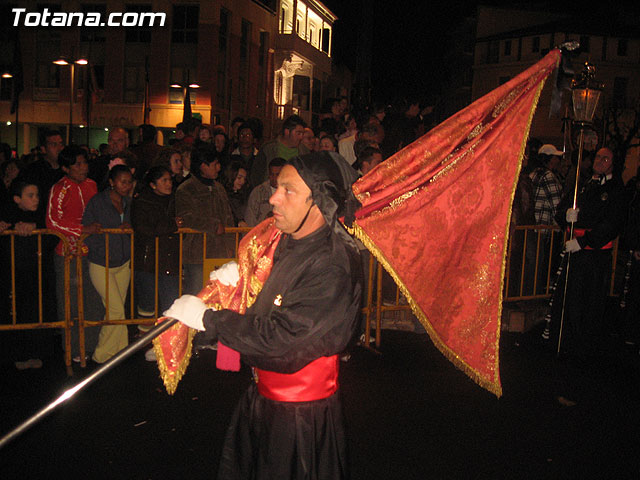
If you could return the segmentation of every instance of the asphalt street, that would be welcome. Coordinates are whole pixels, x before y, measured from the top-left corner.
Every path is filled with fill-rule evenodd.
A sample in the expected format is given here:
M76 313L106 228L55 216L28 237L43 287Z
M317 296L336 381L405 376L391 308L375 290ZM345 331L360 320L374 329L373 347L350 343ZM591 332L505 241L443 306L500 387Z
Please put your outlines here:
M559 367L551 348L541 343L537 328L526 334L503 333L501 339L501 373L504 395L499 399L479 387L440 355L425 334L383 330L383 341L379 354L356 346L349 361L341 364L341 389L347 422L353 479L534 479L640 478L640 359L637 348L626 347L620 339L610 336L601 357L586 369L586 382L574 407L563 407L557 403ZM0 477L4 479L196 479L215 478L225 430L235 404L250 380L247 368L238 373L221 372L215 369L215 351L205 351L193 360L174 397L166 394L154 363L146 362L141 351L93 384L0 451ZM59 351L39 369L18 370L5 359L0 378L0 434L7 432L97 368L91 363L85 370L76 367L74 377L67 378Z

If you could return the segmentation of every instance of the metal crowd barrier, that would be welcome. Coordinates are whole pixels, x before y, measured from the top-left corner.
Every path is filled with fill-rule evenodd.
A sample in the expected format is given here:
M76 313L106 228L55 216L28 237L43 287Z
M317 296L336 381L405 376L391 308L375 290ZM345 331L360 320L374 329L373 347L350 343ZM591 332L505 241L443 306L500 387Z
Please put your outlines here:
M561 232L559 227L551 225L528 225L524 226L516 226L509 239L505 273L503 301L517 301L550 298L560 253L563 248L567 237L566 232ZM618 239L615 239L613 247L609 295L613 296L616 289L616 268L618 253Z
M46 229L34 230L33 234L38 236L38 322L24 322L17 318L15 275L15 237L19 234L11 229L0 234L10 238L11 277L11 323L0 325L0 331L52 328L63 328L65 343L65 363L68 373L72 374L71 347L71 329L77 320L79 327L79 334L81 366L86 367L86 353L84 328L106 325L154 324L158 316L158 245L156 237L156 263L154 317L136 317L134 248L134 233L132 229L101 229L105 235L106 249L105 265L109 264L108 242L111 235L130 235L131 249L131 278L129 286L129 316L123 319L111 319L106 308L104 319L96 320L85 319L83 300L82 267L81 262L76 262L76 272L70 272L72 255L65 254L64 288L65 294L65 318L61 320L47 321L48 312L43 312L42 235L55 235L63 242L65 253L70 250L65 237L55 231ZM558 227L537 225L533 226L517 226L509 241L506 263L503 299L505 302L549 298L554 273L553 260L565 240ZM362 310L365 322L365 347L380 347L383 319L387 313L398 314L411 321L411 308L396 286L394 295L389 295L388 275L372 256L368 255L368 277L365 282L366 300ZM187 228L179 228L179 270L183 268L182 247L184 235L203 234L203 286L208 278L208 269L226 262L231 259L207 259L207 233ZM71 273L78 276L78 318L71 318L69 298ZM225 234L234 234L235 257L241 237L251 228L226 228ZM610 294L613 294L618 246L616 239L613 252ZM109 268L105 267L106 293L105 303L109 305ZM178 275L179 293L182 294L182 276ZM78 243L79 247L88 235L83 235ZM387 292L383 292L383 284L387 284ZM376 333L372 339L372 330Z
M86 367L86 346L84 340L84 329L88 327L96 327L104 325L153 325L161 314L158 310L159 237L155 238L155 265L154 308L153 317L144 317L136 316L136 296L134 284L135 272L136 267L134 262L135 234L133 229L105 228L100 231L105 237L105 304L109 306L109 236L114 235L130 235L131 258L130 262L131 274L129 286L129 317L124 319L110 319L107 307L104 319L96 320L89 320L84 317L84 308L79 304L80 350L81 367ZM210 270L237 257L237 250L241 238L250 228L231 227L225 229L224 235L234 235L234 258L207 258L207 233L197 230L183 227L178 229L179 240L178 269L182 272L183 262L183 243L184 235L198 234L203 236L202 242L203 246L202 256L203 262L203 287L206 283ZM84 287L81 281L82 275L81 266L78 262L79 299ZM178 275L178 294L181 295L183 290L183 282L182 275ZM84 234L80 237L79 246L90 235Z
M10 323L0 323L0 331L32 330L58 328L63 330L65 349L64 359L68 374L71 374L71 330L72 322L70 310L70 265L69 244L65 236L56 231L48 229L34 229L30 235L37 235L37 277L30 280L37 281L38 293L37 299L31 299L37 302L38 310L38 317L36 322L18 318L16 299L22 294L16 289L16 268L15 239L21 235L16 230L6 230L0 233L0 237L8 237L9 243L9 256L10 270L9 274L10 292ZM44 252L42 239L43 235L52 235L62 242L65 260L64 267L64 290L65 294L64 319L59 319L57 315L57 308L52 312L45 311L43 304L43 295L45 287L43 281L43 260L50 254L51 265L46 266L53 269L53 258L55 254L52 248L50 252Z
M384 298L382 289L384 272L381 265L369 256L369 273L366 287L368 292L367 296L369 300L362 310L366 320L365 335L365 346L369 347L374 343L378 348L381 342L382 318L386 312L401 312L405 315L411 315L410 306L402 298L399 289L395 288L394 298ZM158 238L156 238L156 265L154 313L154 317L135 317L135 301L134 274L135 270L134 257L134 240L135 232L131 229L116 229L102 229L101 233L105 234L105 248L106 254L105 265L109 265L109 236L114 235L130 235L131 249L131 260L130 267L132 272L129 288L129 318L123 319L114 319L108 318L108 308L104 319L96 320L88 320L84 318L84 309L79 302L80 351L81 366L85 368L86 347L84 343L84 329L88 327L95 327L105 325L154 324L161 312L157 312L158 296ZM206 283L210 270L237 257L238 246L243 235L251 230L247 227L225 228L225 235L234 234L234 258L207 258L207 233L188 228L180 228L177 232L179 236L179 269L182 270L183 260L183 241L184 235L195 234L203 235L203 287ZM105 266L105 273L106 293L105 302L108 306L109 278L109 268ZM83 291L81 264L78 262L79 295L81 300ZM179 294L182 294L182 277L179 275ZM88 235L83 235L79 241L80 245ZM370 334L375 327L375 338Z

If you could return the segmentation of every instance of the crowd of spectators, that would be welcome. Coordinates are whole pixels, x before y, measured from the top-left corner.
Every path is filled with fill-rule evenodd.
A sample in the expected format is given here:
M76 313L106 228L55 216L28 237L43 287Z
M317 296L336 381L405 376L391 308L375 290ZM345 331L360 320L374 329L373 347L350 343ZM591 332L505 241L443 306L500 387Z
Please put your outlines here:
M108 142L95 149L88 146L65 145L59 130L45 133L42 146L17 159L7 144L0 145L0 231L13 229L21 236L16 245L16 258L20 257L15 293L18 322L35 322L40 312L32 300L37 293L36 256L39 248L29 236L33 229L47 227L66 237L75 261L82 262L85 320L115 320L127 317L125 306L132 301L138 318L152 318L162 313L178 295L180 275L183 293L198 293L203 284L203 241L206 234L206 257L229 258L234 256L234 237L224 233L228 227L255 226L272 214L269 200L275 189L278 173L289 158L317 150L337 152L362 176L428 130L430 108L421 107L417 100L409 100L395 113L379 104L359 112L351 111L346 97L327 101L314 129L296 114L285 119L275 139L263 139L263 126L258 119L234 118L228 131L223 125L207 125L194 120L178 124L167 146L158 145L157 129L151 125L140 125L135 133L137 144L132 144L129 131L119 126L109 129ZM530 140L513 207L513 224L554 225L559 200L576 174L575 169L555 146ZM75 275L71 275L71 289L65 293L63 243L48 239L42 246L44 298L56 298L58 319L64 318L65 301L70 300L72 319L77 316ZM106 361L127 345L129 333L124 325L106 325L86 330L85 344L89 355L97 364ZM3 245L0 322L11 322L11 297L10 260ZM16 355L17 365L26 368L37 365L38 353L28 348ZM131 266L129 229L134 229L134 299L130 298ZM631 212L638 213L637 181L628 187ZM178 230L182 226L205 234L185 234L180 250ZM77 331L72 338L72 355L79 361ZM48 308L46 299L42 314L49 318L56 309ZM123 231L108 233L108 251L104 232L106 228ZM178 271L180 252L184 269ZM587 162L593 154L593 148L587 151Z

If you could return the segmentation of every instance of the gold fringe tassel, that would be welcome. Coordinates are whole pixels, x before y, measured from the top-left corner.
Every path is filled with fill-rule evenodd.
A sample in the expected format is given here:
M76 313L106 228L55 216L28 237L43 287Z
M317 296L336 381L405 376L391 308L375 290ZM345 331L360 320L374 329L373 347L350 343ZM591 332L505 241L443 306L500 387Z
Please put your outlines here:
M390 264L379 249L375 245L361 227L354 223L353 227L348 229L350 233L360 240L382 265L392 278L406 298L414 314L425 328L435 346L451 362L479 385L499 397L503 394L499 383L490 381L481 376L474 368L469 365L443 342L422 310L413 298L406 287Z
M496 337L496 351L498 352L499 343L501 335L501 325L503 306L504 281L506 270L506 261L510 235L510 228L513 205L514 200L522 165L524 154L528 140L533 117L537 108L540 96L546 82L546 78L538 85L537 89L527 123L524 134L518 157L517 171L515 177L510 198L509 207L509 220L506 225L505 241L503 249L498 308L498 329ZM494 369L497 377L499 370L499 356L497 354ZM496 377L496 383L500 380ZM557 68L559 60L556 65Z
M160 374L168 394L173 395L177 388L178 384L185 373L189 364L192 353L192 343L196 330L189 328L188 331L186 352L175 372L171 372L167 366L159 339L158 337L153 340L153 348L157 358L157 362Z

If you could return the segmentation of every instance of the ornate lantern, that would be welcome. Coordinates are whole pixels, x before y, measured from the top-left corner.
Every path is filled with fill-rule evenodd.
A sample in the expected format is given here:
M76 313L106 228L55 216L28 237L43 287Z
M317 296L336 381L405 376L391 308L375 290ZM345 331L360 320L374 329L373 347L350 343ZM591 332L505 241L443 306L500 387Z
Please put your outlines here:
M586 62L583 71L575 76L571 84L574 116L574 121L581 124L591 124L602 91L605 85L595 80L595 66Z

